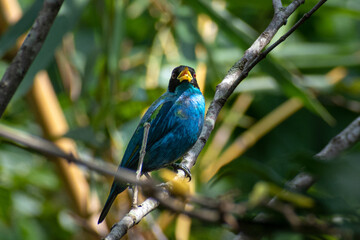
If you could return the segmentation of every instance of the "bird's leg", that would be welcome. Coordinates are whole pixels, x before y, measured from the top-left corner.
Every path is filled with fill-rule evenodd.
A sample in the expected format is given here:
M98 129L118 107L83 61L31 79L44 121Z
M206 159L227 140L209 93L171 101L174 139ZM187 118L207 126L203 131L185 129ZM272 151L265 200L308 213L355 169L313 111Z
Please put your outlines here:
M185 174L185 177L189 178L189 180L190 182L192 178L191 173L188 167L185 165L181 163L173 163L169 165L176 171L179 169L183 170Z
M147 122L145 123L144 124L144 131L142 145L141 147L139 159L138 166L136 173L136 179L139 181L142 173L142 170L143 160L146 153L146 148L149 131L151 124ZM136 184L134 187L133 204L132 202L133 207L137 206L138 204L138 187Z

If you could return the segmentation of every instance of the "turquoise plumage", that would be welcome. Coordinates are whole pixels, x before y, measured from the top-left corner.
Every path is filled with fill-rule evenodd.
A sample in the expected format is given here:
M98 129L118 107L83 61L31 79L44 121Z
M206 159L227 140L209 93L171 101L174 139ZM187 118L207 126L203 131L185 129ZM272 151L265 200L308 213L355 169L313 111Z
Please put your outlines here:
M149 108L142 118L127 147L119 168L127 168L133 170L137 169L139 157L144 131L144 123L150 123L150 127L143 165L143 173L159 169L171 164L180 158L194 145L200 134L204 123L205 103L204 98L198 86L194 69L186 66L179 66L173 70L169 83L168 91L156 100ZM100 216L98 223L103 221L117 195L127 188L127 184L122 182L114 181L111 188L110 193Z

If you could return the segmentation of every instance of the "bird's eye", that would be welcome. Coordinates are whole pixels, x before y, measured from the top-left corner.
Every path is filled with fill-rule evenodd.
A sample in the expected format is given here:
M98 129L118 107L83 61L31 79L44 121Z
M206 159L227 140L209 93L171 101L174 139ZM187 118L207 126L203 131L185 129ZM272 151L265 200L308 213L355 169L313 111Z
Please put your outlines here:
M174 73L172 73L172 77L173 79L176 78L176 74Z
M196 74L194 73L193 77L196 78Z

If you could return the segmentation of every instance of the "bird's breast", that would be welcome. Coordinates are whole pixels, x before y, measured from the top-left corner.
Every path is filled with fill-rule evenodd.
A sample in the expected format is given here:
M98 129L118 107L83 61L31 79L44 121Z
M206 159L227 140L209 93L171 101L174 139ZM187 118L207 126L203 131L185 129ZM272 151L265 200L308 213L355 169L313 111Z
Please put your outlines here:
M180 118L184 120L197 120L204 117L204 99L202 95L200 94L195 94L191 95L183 94L185 95L181 96L175 104L176 105L176 109L174 112L176 117Z

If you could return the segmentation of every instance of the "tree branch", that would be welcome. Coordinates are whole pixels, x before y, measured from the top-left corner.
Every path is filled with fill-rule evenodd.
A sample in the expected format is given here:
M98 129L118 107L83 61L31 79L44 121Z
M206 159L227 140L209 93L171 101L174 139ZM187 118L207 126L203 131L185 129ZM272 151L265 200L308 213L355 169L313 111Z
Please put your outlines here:
M40 50L64 0L45 0L43 7L29 32L20 49L11 63L1 80L0 85L0 119L11 99L27 72Z
M336 136L330 140L330 141L320 152L315 155L315 157L321 160L326 161L330 160L340 155L344 151L350 148L356 143L360 141L360 116L351 123L341 132ZM299 172L293 179L286 183L287 188L292 191L304 192L310 188L315 182L315 178L308 173L304 172ZM258 222L263 222L267 220L267 215L263 213L260 213L253 219ZM277 197L273 197L267 204L267 206L271 207L275 205L279 202ZM242 232L238 234L238 240L245 240L249 239L247 235Z
M320 152L315 155L315 157L321 160L326 161L333 159L340 155L343 152L351 147L360 140L360 116L351 123L341 132L337 136L333 137L330 141ZM287 183L289 188L294 191L305 191L310 188L315 181L314 177L307 173L301 172L293 179Z
M360 117L358 117L341 132L336 136L330 140L330 141L319 153L315 155L315 157L324 160L329 160L337 157L341 153L345 150L350 148L351 147L360 140Z
M46 156L50 156L57 157L65 159L70 163L74 163L80 165L89 169L97 172L103 175L113 176L120 181L139 185L143 187L147 187L154 188L155 184L148 180L145 181L141 180L137 180L136 176L133 171L122 168L118 169L116 173L113 169L117 168L114 166L110 166L110 164L99 166L92 161L87 160L87 161L74 156L72 153L66 153L56 145L50 141L21 132L5 126L0 124L0 136L10 141L10 142L38 152ZM100 161L104 163L106 161Z
M277 14L277 12L278 12L283 8L281 0L275 0L271 1L273 2L274 13Z
M159 201L156 200L152 198L147 198L142 204L135 208L131 209L129 213L124 216L121 221L120 221L113 226L110 232L104 239L107 240L114 240L119 239L127 233L128 229L129 229L140 222L146 215L155 209L159 206Z
M327 0L320 0L310 11L303 15L303 17L296 23L295 23L293 27L291 27L289 31L282 36L273 44L269 47L261 54L260 55L261 59L258 59L258 61L266 57L266 55L281 43L287 39L297 28L309 18L310 18L312 14L320 8Z

